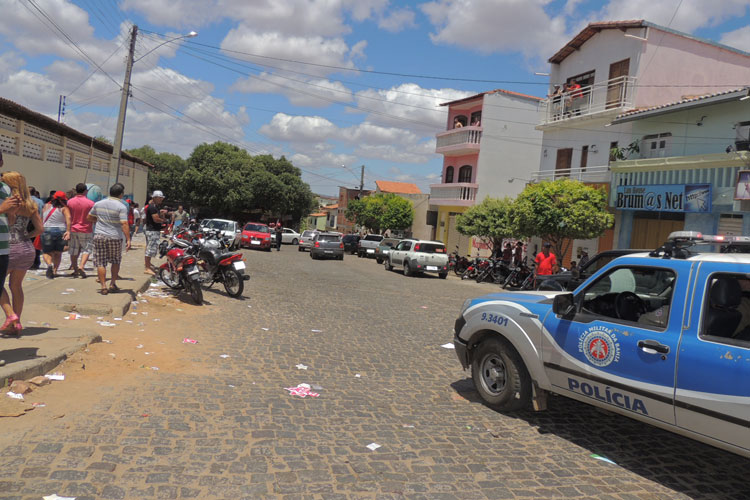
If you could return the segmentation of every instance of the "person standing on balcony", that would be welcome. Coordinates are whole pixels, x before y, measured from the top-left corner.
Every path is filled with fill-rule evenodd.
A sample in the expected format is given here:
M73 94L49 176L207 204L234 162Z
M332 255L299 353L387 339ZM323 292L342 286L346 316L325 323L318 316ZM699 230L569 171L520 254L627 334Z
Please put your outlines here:
M455 119L454 117L453 128L459 128L463 127L463 125L457 116Z
M547 96L551 99L552 106L553 120L555 121L560 118L562 103L562 95L563 93L560 85L555 85L552 93Z
M583 95L581 90L582 88L579 83L574 81L568 87L568 92L570 93L571 103L571 109L576 116L581 114L580 108L582 103L582 99Z

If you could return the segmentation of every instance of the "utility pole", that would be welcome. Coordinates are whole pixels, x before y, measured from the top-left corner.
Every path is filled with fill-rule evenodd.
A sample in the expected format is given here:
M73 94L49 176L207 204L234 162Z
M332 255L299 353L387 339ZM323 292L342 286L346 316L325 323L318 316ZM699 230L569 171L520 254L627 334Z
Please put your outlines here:
M66 96L62 95L59 96L58 115L58 123L60 123L65 114Z
M362 195L364 183L364 173L365 167L363 164L361 167L361 173L359 191L359 199L362 199Z
M114 141L112 161L110 168L108 179L107 194L109 188L119 180L119 168L127 105L130 89L130 83L136 39L138 27L133 24L131 35L130 45L127 60L118 119Z

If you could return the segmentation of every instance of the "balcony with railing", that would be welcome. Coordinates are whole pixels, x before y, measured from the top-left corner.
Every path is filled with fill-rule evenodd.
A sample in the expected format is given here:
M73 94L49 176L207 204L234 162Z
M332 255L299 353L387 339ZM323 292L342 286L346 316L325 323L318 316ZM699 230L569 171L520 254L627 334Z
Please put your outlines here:
M436 153L452 156L470 154L479 152L482 133L482 126L467 126L452 129L436 135Z
M534 172L531 179L534 182L553 180L563 178L569 178L583 182L594 183L599 183L610 182L611 174L609 166L596 166L582 169L580 168L545 170Z
M637 78L630 76L622 76L550 97L542 101L538 107L541 115L539 128L564 123L571 120L579 120L583 118L613 117L634 107L634 92Z
M478 184L472 183L445 183L430 185L430 205L468 206L472 206L475 204L478 187Z

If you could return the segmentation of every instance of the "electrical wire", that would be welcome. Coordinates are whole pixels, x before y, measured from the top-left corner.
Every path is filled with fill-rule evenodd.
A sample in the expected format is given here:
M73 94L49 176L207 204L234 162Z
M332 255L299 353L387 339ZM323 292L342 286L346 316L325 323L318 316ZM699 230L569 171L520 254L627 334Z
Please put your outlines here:
M96 73L100 69L95 69L82 81L70 92L65 96L69 97L73 95L78 89ZM103 65L107 63L124 45L128 39L124 39L121 43L101 64Z

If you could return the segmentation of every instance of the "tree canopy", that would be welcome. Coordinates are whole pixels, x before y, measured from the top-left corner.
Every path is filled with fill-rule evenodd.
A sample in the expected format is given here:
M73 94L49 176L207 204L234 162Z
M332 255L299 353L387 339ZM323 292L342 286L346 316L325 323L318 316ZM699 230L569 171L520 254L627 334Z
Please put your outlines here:
M501 199L486 197L482 202L471 207L465 212L457 217L456 222L457 229L461 234L478 237L489 244L492 251L501 248L503 239L517 237L518 231L513 213L514 207L514 201L507 197Z
M167 199L179 200L192 207L199 208L206 212L227 217L242 218L251 212L260 212L273 218L288 216L297 221L309 214L314 207L314 196L308 184L301 180L301 171L284 157L277 159L270 155L251 156L244 150L236 146L221 142L202 144L196 147L187 160L171 153L157 153L151 146L144 146L127 152L154 165L148 184L149 191L156 189L163 190Z
M409 228L414 222L414 211L412 202L393 193L377 193L358 200L349 201L345 215L347 219L352 220L358 225L366 228L370 231L378 233L385 230L403 230Z
M558 179L553 181L544 181L528 185L518 196L513 206L513 223L517 231L517 237L530 237L537 236L551 243L560 258L564 255L572 239L589 239L601 236L614 222L614 215L607 211L607 195L605 190L586 185L578 181L569 179Z

